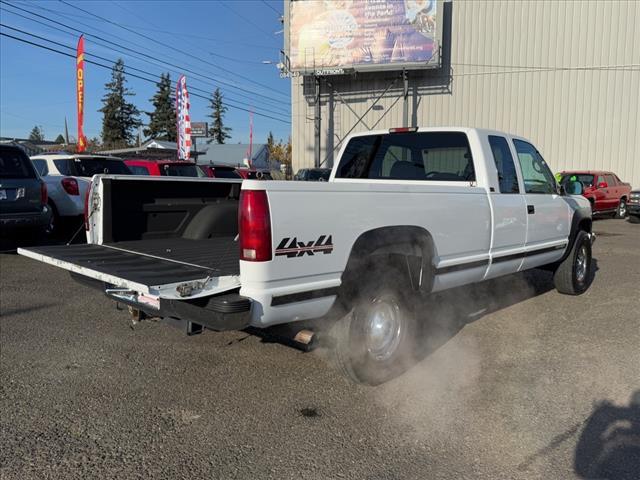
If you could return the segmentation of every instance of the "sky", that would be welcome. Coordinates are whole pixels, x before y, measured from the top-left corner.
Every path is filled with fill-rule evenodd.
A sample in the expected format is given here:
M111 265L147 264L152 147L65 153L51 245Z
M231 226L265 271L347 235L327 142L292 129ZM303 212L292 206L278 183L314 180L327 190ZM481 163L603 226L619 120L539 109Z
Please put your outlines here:
M117 58L123 58L131 73L157 81L161 72L170 72L172 81L185 73L190 94L191 121L212 121L206 115L210 113L208 98L216 87L220 87L228 107L225 120L232 129L230 143L249 142L249 110L254 110L253 143L264 143L270 130L277 139L286 140L290 134L290 81L281 78L276 66L283 46L282 26L279 19L283 9L283 0L146 1L141 0L84 1L58 0L22 2L11 0L0 0L0 32L74 55L79 33L85 33L86 58L111 67ZM0 35L0 136L26 138L35 124L43 127L46 140L52 140L62 133L66 116L70 136L76 137L75 59ZM101 108L105 85L111 78L111 69L85 63L85 135L89 138L100 136L102 119ZM157 89L155 83L128 76L127 85L135 94L130 100L143 112L152 110L151 99ZM141 120L148 124L149 116L142 114Z

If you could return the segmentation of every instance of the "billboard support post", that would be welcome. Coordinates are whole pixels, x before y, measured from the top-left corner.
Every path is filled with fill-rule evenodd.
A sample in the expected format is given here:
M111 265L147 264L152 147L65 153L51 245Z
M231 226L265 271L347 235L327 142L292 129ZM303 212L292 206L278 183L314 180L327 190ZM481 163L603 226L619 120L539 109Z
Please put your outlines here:
M408 96L409 90L408 75L407 70L403 68L402 72L403 86L403 127L409 127L409 119Z
M321 92L320 85L320 76L314 76L315 84L315 94L314 117L314 164L317 169L321 166L320 139L321 137L321 113L320 96Z

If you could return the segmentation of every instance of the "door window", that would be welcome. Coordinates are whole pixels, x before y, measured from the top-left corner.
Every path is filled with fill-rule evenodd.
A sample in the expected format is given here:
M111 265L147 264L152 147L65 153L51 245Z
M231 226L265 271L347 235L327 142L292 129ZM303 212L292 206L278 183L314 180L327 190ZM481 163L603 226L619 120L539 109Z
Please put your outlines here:
M516 149L525 187L525 192L533 194L552 194L557 193L556 180L546 163L534 146L527 142L520 140L514 139L513 142Z
M509 146L505 138L500 136L489 136L489 141L497 170L498 174L500 193L520 193L515 165Z
M605 176L605 180L607 183L609 187L615 187L617 184L613 176L614 175L608 174L606 175Z

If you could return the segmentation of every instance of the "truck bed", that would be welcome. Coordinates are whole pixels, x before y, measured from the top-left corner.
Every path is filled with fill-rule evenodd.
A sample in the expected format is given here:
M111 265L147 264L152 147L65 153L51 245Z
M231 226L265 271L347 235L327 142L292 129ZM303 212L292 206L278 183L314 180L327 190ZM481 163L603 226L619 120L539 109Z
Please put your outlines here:
M45 256L63 262L149 287L201 279L210 276L217 277L239 275L239 257L237 244L231 236L211 239L195 240L175 238L132 241L109 245L69 245L34 247L27 249L34 254Z

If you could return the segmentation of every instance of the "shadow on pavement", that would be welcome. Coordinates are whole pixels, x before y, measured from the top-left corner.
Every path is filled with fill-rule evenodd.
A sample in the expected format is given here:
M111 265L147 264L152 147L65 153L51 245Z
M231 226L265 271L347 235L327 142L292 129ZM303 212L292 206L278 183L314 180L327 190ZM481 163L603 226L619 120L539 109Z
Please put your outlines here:
M640 479L640 390L636 390L632 395L628 406L618 406L606 401L602 402L596 406L586 422L576 446L574 461L575 473L582 479L623 480Z
M16 248L49 245L57 245L69 243L77 244L86 242L86 237L82 221L73 219L73 221L65 221L54 235L47 236L37 235L27 232L11 232L0 237L0 253L16 253Z

